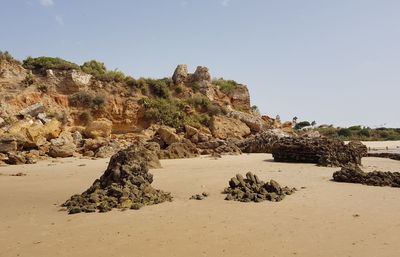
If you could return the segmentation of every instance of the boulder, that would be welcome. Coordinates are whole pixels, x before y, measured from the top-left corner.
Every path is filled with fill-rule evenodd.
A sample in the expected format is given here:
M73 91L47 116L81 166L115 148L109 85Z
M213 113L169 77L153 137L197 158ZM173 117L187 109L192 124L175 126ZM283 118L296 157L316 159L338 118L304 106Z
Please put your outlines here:
M191 76L191 82L211 82L211 76L207 67L199 66L198 66L195 71Z
M173 128L165 126L163 126L159 128L157 132L161 139L162 140L168 145L170 145L173 143L180 142L181 140L181 138L176 134L176 130Z
M69 157L73 156L76 150L76 146L73 142L73 140L72 136L70 132L62 132L59 137L60 138L54 139L53 138L50 142L51 144L49 150L49 156L56 158L57 157L63 157L61 158Z
M248 112L250 112L251 108L250 103L250 95L247 86L243 85L238 85L237 87L233 89L232 93L230 94L231 100L231 105L232 105L234 109L243 111Z
M0 153L4 153L13 152L17 151L18 148L18 144L16 139L12 137L0 137Z
M222 116L213 116L210 122L210 129L213 136L220 139L226 139L229 137L237 138L241 139L245 136L249 135L250 133L250 128L245 124L239 120Z
M106 138L110 137L112 130L112 125L113 125L111 121L105 118L101 118L92 122L85 128L84 135L89 138L95 138L102 137Z
M232 110L228 113L228 116L239 120L246 124L249 127L252 132L259 132L268 128L269 127L263 119L259 116L254 115L240 111Z
M75 70L71 70L70 72L69 70L65 78L64 83L60 84L60 88L59 88L62 92L70 94L73 93L78 92L83 89L87 87L90 83L92 76L92 75L79 71Z
M188 158L192 158L197 157L199 153L198 150L195 145L188 140L182 140L184 141L180 142L173 143L166 148L165 150L161 150L159 153L159 158L162 159L173 159Z
M43 125L38 124L34 124L26 129L26 132L28 139L38 145L43 145L39 143L42 142L43 144L43 138L46 140L50 140L56 138L60 135L62 129L61 128L61 124L58 120L54 119Z
M182 84L187 82L188 76L188 72L187 65L185 64L181 64L177 66L172 77L172 79L175 85L177 85Z

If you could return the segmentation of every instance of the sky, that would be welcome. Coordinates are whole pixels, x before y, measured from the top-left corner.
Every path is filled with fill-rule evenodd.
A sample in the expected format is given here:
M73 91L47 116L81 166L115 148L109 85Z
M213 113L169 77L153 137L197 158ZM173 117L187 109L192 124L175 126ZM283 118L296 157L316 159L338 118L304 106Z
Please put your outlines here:
M333 124L337 126L363 125L373 127L400 127L400 1L396 0L141 0L0 0L0 50L9 52L18 59L22 60L29 56L48 56L59 57L80 64L88 60L94 59L104 62L109 69L117 69L136 78L141 77L161 78L171 76L177 64L187 64L191 73L198 66L208 67L212 76L235 80L248 86L251 96L252 105L257 105L262 113L274 117L279 114L282 120L291 120L295 115L300 120L315 121L319 124Z

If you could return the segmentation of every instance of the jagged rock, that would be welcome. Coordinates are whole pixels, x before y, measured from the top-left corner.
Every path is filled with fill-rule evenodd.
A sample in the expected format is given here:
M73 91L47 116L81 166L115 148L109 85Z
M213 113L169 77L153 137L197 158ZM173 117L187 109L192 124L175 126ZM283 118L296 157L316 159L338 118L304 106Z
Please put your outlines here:
M213 136L220 139L226 139L230 137L242 139L245 135L246 136L250 134L250 129L247 125L240 121L236 119L226 117L222 116L213 116L210 122L210 129Z
M257 116L247 113L239 111L234 110L230 110L228 114L228 116L239 120L244 123L249 127L252 132L259 132L268 128L268 126L264 120L261 117Z
M58 120L54 119L43 125L38 124L34 124L26 129L26 134L28 139L34 143L34 145L38 146L42 145L47 141L45 140L49 140L57 138L60 134L62 129L61 128L61 124Z
M177 66L172 77L172 79L175 85L182 84L182 83L186 83L188 79L188 72L187 65L185 64L181 64Z
M349 164L361 164L361 159L364 155L363 151L360 147L353 144L346 145L340 140L324 138L315 138L301 137L297 138L291 137L286 137L278 140L272 147L272 153L275 161L282 162L314 163L324 166L343 166Z
M173 143L180 142L181 140L181 138L176 134L176 130L173 128L165 126L163 126L159 128L157 132L161 139L162 140L168 145L170 145Z
M252 135L238 142L237 145L241 150L242 152L251 153L271 153L272 151L272 147L280 138L289 136L287 134L279 130L265 130L265 131Z
M112 130L113 123L109 120L105 118L102 118L92 122L85 128L84 135L89 138L95 138L102 137L106 138L110 137Z
M211 76L207 67L199 66L198 66L195 71L191 76L191 81L194 82L211 82Z
M159 153L159 158L162 159L171 159L188 158L192 158L197 157L199 153L198 150L195 145L188 140L182 140L184 141L180 142L173 143L166 148L165 150L161 150Z
M74 70L70 70L72 71L68 71L62 84L60 84L59 90L62 92L70 94L73 93L78 92L81 90L86 88L90 83L90 81L92 77L92 75L80 71Z
M261 202L267 200L277 202L283 200L286 195L290 195L295 192L296 188L281 187L276 181L272 180L269 182L265 182L259 179L258 176L248 172L245 179L241 174L238 174L229 181L229 187L225 188L223 192L225 194L227 194L225 200L232 200L244 202Z
M95 157L98 158L109 158L114 154L116 153L116 149L113 147L109 145L105 146L101 146L97 151L95 154Z
M91 187L80 195L74 195L62 205L68 209L70 214L85 212L93 212L97 210L101 212L105 212L109 211L113 208L128 209L138 209L143 206L161 203L167 201L172 201L172 196L168 193L153 188L151 185L153 178L152 174L148 172L148 160L145 158L147 149L142 145L133 145L128 148L120 151L111 157L109 165L103 175L93 183Z
M31 115L29 116L35 117L40 113L44 112L45 110L45 106L41 103L37 103L27 107L20 111L20 114L24 116L27 115Z
M185 135L188 139L189 138L193 136L198 133L199 133L198 129L195 128L189 125L185 125L185 129L186 133Z
M203 200L210 195L209 194L208 192L204 192L201 194L197 194L193 195L188 199L191 200Z
M238 85L232 92L230 95L231 99L231 103L232 105L235 109L244 111L248 112L251 110L250 101L250 95L247 86L243 85Z
M83 141L83 137L82 134L78 131L73 131L75 132L72 132L73 143L78 146L82 146L81 145Z
M377 186L383 186L400 187L400 172L383 172L381 171L365 172L360 169L358 165L347 165L342 167L340 171L336 171L333 175L333 179L338 182L357 183L366 185Z

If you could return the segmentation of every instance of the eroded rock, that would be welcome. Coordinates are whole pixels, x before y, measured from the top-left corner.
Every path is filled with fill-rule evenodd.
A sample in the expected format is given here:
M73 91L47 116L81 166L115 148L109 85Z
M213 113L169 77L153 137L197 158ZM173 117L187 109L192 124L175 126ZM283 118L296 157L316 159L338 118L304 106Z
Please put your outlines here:
M233 200L243 202L261 202L267 200L277 202L283 200L286 195L290 195L296 191L296 188L281 187L277 181L271 180L269 182L265 182L259 179L257 175L248 172L245 179L241 174L238 174L229 181L229 187L225 188L223 192L225 194L227 194L225 200Z
M148 161L146 158L146 148L142 145L133 145L128 148L120 151L111 157L109 165L103 175L93 183L91 187L80 195L74 195L62 205L68 209L70 214L82 212L94 212L97 210L101 212L107 212L114 208L125 209L138 209L143 206L161 203L167 201L172 201L172 197L169 193L153 188L151 185L153 178L152 174L148 172Z

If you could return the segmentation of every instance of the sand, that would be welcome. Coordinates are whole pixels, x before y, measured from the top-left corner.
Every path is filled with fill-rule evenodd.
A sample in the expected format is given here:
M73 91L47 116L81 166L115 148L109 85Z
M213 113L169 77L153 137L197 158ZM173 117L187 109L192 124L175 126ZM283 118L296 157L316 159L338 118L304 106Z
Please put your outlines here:
M296 164L274 163L271 154L245 154L238 156L226 156L217 160L207 157L179 160L162 160L163 169L151 170L155 178L154 186L173 193L174 202L144 207L138 211L132 210L70 215L60 210L59 205L73 194L82 192L105 170L108 160L63 159L56 162L46 161L30 165L0 167L0 233L0 256L54 257L71 256L99 257L152 256L297 256L325 256L400 257L399 239L400 235L400 188L386 188L331 182L332 173L339 169L319 167L311 164ZM280 202L244 203L223 200L225 196L220 193L227 184L229 179L237 173L245 173L250 170L264 180L274 179L286 186L297 187L299 191ZM381 158L363 158L363 165L366 170L380 169L386 171L400 171L400 162ZM190 195L208 191L211 195L203 201L189 200ZM27 173L22 177L6 176L18 172Z

